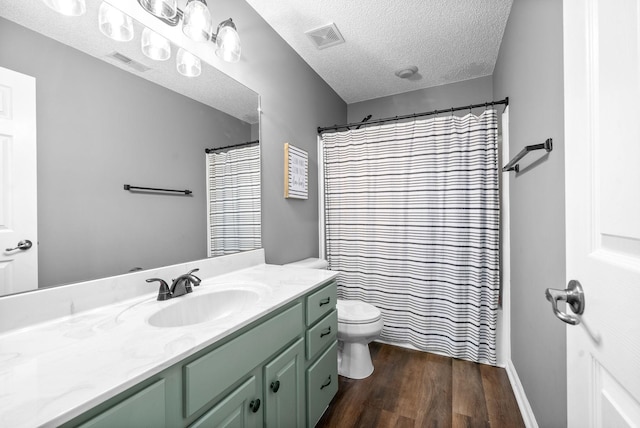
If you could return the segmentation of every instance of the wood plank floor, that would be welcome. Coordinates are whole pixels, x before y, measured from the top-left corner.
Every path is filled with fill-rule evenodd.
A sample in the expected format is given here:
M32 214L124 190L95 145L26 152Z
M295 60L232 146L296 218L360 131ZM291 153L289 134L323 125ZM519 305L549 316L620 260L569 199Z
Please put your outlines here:
M318 424L318 428L385 427L491 427L525 427L505 370L498 368L374 342L370 346L375 371L368 379L354 380L340 377L338 393Z

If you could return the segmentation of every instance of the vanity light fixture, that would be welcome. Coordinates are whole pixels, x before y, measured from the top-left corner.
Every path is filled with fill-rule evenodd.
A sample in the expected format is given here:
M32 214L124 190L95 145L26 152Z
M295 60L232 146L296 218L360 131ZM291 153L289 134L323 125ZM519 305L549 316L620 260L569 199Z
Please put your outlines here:
M211 15L205 0L188 0L183 15L182 29L184 34L191 39L197 42L205 42L211 39L212 23Z
M144 55L151 59L159 61L167 60L171 55L171 50L170 43L167 39L155 32L145 27L142 34L141 41L141 48Z
M134 35L133 23L132 18L115 8L109 4L102 2L100 6L98 18L100 31L105 35L110 38L117 41L129 41L133 39Z
M138 0L138 3L149 13L161 19L171 20L177 17L178 9L177 4L177 0Z
M176 16L169 18L165 16L160 16L150 10L150 4L155 1L158 2L166 2L169 0L137 0L140 5L147 11L168 25L174 27L182 23L183 33L193 40L205 42L209 40L216 44L215 54L221 59L228 62L235 62L239 61L241 53L241 48L240 39L235 24L231 18L223 21L219 24L215 33L211 33L212 24L211 17L206 0L188 0L184 11L176 7Z
M237 32L236 27L231 18L229 18L221 23L218 27L215 38L216 47L217 47L215 52L218 57L228 62L238 62L241 54L241 46L239 36Z
M63 15L70 16L80 16L86 13L86 7L85 0L42 0L46 5L55 11Z
M183 75L187 77L198 77L201 73L201 62L199 58L187 51L182 48L181 47L178 51L176 58L176 64L178 72Z

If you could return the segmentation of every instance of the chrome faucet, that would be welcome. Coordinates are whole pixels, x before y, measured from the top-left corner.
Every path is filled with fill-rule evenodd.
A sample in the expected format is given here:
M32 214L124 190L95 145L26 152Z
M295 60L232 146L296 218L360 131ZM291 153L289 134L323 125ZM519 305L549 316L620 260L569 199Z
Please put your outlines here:
M200 269L194 269L176 278L174 278L170 287L163 279L157 278L150 278L145 281L149 283L154 282L160 282L160 286L157 300L162 301L189 293L193 292L192 286L196 286L200 285L201 279L193 274Z
M186 290L187 294L188 293L192 292L192 286L199 286L201 282L200 278L194 275L194 273L200 271L198 270L200 269L196 268L183 275L174 281L174 285L178 279L183 278Z

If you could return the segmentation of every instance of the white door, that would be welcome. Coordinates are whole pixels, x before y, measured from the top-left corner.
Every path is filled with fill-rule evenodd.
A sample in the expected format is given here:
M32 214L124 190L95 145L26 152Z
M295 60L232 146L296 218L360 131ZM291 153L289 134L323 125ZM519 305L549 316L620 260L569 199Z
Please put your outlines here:
M640 427L640 0L564 0L564 35L566 187L567 280L578 280L584 289L585 309L578 326L567 325L568 415L569 427Z
M36 149L36 91L34 78L0 67L0 295L29 290L37 288L37 192Z

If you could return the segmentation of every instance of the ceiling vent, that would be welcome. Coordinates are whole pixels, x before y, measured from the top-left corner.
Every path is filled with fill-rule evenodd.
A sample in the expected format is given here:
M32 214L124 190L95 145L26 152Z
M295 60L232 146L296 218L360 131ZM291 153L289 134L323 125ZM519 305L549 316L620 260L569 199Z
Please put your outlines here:
M115 51L110 54L106 56L113 59L114 59L120 62L136 71L141 72L145 72L151 69L151 68L124 55Z
M333 23L305 32L312 42L317 49L323 49L340 44L345 42L337 27L334 23Z

